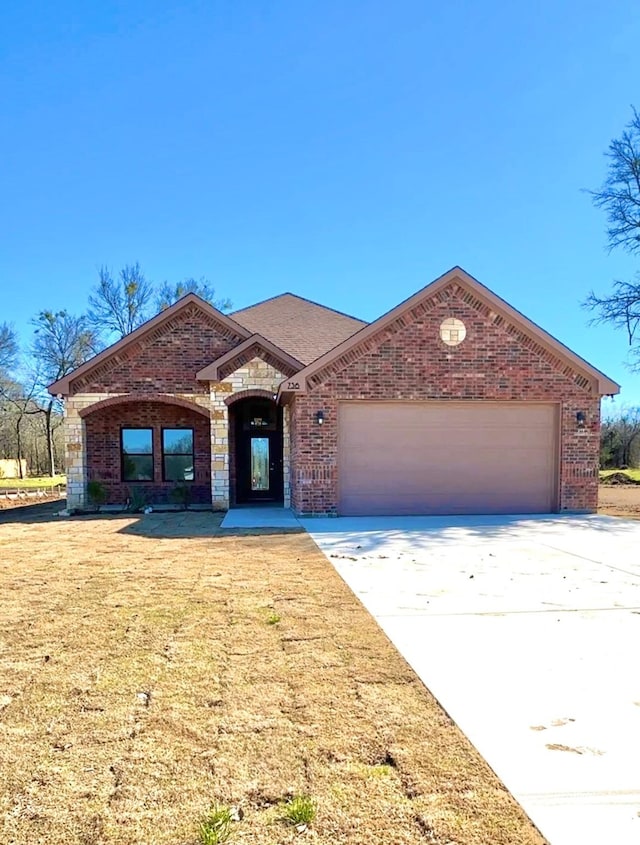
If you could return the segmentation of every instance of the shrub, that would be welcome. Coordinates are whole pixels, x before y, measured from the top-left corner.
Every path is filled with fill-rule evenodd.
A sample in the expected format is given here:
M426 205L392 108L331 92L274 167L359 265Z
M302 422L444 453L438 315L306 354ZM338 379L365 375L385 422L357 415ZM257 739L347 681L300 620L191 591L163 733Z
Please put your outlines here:
M314 819L316 815L316 806L314 801L309 796L299 795L287 800L282 806L282 813L281 818L290 825L307 827Z
M170 496L171 500L177 504L181 505L185 510L188 509L191 499L191 489L189 485L177 482L171 491Z
M97 513L99 512L101 505L105 503L107 498L107 491L105 486L99 479L93 479L88 482L87 487L87 493L89 501L95 508Z
M231 831L232 814L230 809L221 805L213 804L199 825L199 842L203 845L218 845L227 841Z
M133 513L141 513L148 504L148 495L144 489L137 487L132 487L130 490L130 494L127 500L127 509Z

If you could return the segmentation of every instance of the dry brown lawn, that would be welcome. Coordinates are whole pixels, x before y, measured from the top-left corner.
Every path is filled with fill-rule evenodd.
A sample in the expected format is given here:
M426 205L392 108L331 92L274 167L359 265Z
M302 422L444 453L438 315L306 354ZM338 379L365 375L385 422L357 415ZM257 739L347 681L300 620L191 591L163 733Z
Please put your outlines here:
M635 519L640 519L640 486L621 486L609 487L605 485L600 485L599 492L599 504L598 511L603 514Z
M510 795L412 672L306 535L171 537L145 536L144 519L118 517L57 521L26 517L24 508L14 520L3 514L0 528L0 843L55 845L188 845L197 841L197 821L213 802L241 808L243 819L233 825L230 842L272 845L289 842L490 845L539 845L544 842ZM279 821L282 800L293 794L310 795L318 805L312 827L301 833Z

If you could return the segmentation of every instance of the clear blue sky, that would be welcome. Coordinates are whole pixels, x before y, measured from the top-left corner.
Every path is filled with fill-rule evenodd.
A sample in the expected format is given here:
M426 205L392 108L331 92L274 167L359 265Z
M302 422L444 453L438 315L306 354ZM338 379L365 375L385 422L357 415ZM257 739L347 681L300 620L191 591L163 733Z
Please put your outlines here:
M2 96L0 239L0 321L11 320L27 342L30 317L41 308L82 310L99 265L139 261L152 280L207 276L238 308L287 289L366 319L375 318L457 263L624 386L620 402L640 404L640 378L624 368L627 351L624 335L609 328L590 328L580 302L592 287L605 292L613 278L630 278L637 265L628 255L606 253L605 219L580 189L598 187L606 173L605 148L631 118L630 103L640 106L640 4L635 0L541 0L533 4L492 0L438 3L425 0L182 0L103 0L47 3L25 1L4 6L0 36L0 72Z

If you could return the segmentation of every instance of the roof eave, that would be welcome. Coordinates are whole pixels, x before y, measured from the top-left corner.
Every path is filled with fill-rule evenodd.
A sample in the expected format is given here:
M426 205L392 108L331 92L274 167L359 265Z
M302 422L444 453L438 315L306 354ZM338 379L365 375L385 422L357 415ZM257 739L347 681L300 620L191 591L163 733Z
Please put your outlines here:
M597 384L600 395L615 395L621 390L619 385L579 356L500 297L460 267L456 265L448 271L373 322L365 326L341 343L308 365L295 375L301 386L297 392L305 392L308 386L307 381L310 376L392 322L398 317L418 304L428 295L432 295L455 280L469 287L502 312L506 314L524 330L535 337L544 345L551 349L559 356L567 360L577 369Z
M259 333L254 333L247 338L242 342L196 373L196 379L200 381L217 381L219 376L219 371L222 366L253 345L257 345L294 369L299 369L304 366L302 362L290 355Z
M65 396L69 394L72 381L137 340L169 318L173 316L189 304L195 304L208 314L242 338L250 337L250 332L242 326L194 293L189 293L167 308L148 320L132 332L118 340L67 375L49 385L46 390L52 395Z

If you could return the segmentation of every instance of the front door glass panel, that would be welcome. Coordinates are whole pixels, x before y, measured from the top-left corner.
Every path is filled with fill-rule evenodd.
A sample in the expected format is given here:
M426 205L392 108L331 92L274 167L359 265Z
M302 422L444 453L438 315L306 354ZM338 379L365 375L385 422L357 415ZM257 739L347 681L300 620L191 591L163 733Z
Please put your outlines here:
M251 491L269 491L269 438L259 437L251 437Z

